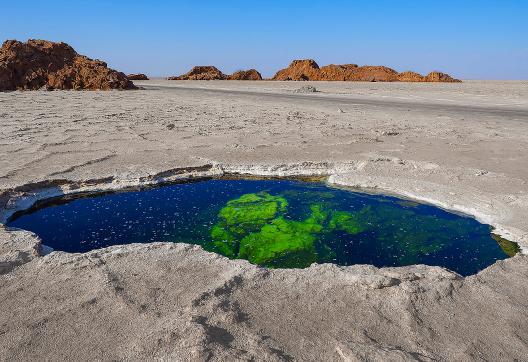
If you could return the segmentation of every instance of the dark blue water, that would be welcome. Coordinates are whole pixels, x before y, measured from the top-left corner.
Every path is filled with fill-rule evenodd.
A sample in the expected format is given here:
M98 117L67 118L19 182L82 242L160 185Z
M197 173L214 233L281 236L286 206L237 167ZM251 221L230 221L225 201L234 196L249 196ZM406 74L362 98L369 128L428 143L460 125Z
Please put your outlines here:
M406 201L392 197L366 194L331 188L319 183L285 180L209 180L200 182L172 185L139 191L115 193L48 204L15 217L7 225L32 231L39 235L45 244L56 250L71 252L83 252L112 245L160 241L194 243L232 258L244 258L254 263L270 267L305 267L314 262L332 262L340 265L371 264L379 267L421 264L443 266L464 275L473 274L508 255L491 236L489 227L471 218L453 214L431 206Z

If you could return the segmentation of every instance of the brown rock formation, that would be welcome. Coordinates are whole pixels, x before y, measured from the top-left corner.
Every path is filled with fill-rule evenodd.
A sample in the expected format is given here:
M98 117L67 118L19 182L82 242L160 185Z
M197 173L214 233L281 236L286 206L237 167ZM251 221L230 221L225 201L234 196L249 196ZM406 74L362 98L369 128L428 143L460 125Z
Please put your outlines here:
M301 80L322 81L367 81L392 82L397 81L420 82L460 82L453 78L446 74L436 72L430 73L426 78L417 73L411 72L400 73L390 68L383 66L358 66L354 64L336 65L331 64L320 68L314 60L308 59L306 60L294 60L288 67L277 72L272 80L292 80L297 81Z
M224 80L228 77L215 67L213 66L194 66L188 73L178 76L169 77L168 80Z
M398 75L398 81L405 82L425 82L426 78L418 73L410 71L406 71L399 74Z
M149 79L146 75L142 73L137 73L139 74L131 74L127 75L127 78L130 80L149 80Z
M45 87L49 89L101 90L118 89L137 89L133 84L124 74L108 68L106 63L77 54L73 48L67 44L61 42L57 43L43 40L29 40L25 43L14 40L9 40L4 42L0 50L0 91L13 90L33 90Z
M258 71L254 69L249 69L251 70L244 70L238 71L232 74L227 78L230 80L254 80L252 81L259 80L263 80L262 76Z
M436 72L436 71L428 74L425 78L427 82L440 82L457 83L462 81L453 78L449 75L441 72Z
M295 60L290 64L288 68L280 70L276 74L273 78L273 80L280 80L284 81L291 80L297 81L304 80L320 80L320 69L318 65L315 61L311 59L305 60Z
M357 68L351 73L347 79L351 81L387 82L392 82L397 80L398 73L394 70L390 68L383 66L363 66Z
M318 76L319 80L339 80L344 81L349 80L350 75L359 67L355 64L351 64L337 65L332 64L330 65L324 66L321 68Z
M339 81L396 81L398 73L392 69L381 66L366 66L360 67L355 64L335 65L330 65L320 68L314 60L309 59L307 60L294 60L288 68L279 71L273 78L275 80L290 80Z

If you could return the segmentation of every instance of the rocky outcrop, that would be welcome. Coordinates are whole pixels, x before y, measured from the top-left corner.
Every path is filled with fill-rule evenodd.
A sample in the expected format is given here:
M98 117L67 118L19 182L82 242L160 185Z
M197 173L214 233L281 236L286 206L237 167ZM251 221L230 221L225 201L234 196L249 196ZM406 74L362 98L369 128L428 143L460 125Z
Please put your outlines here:
M263 80L262 76L258 71L254 69L249 69L251 70L244 70L238 71L232 74L227 78L230 80L254 80L252 81L259 80Z
M262 76L256 69L244 70L238 71L230 75L227 75L223 73L217 68L213 66L195 66L188 73L178 76L169 77L168 80L263 80Z
M168 80L224 80L228 78L225 74L223 74L220 70L213 66L194 66L188 73L178 76L169 77Z
M461 82L460 80L452 78L450 75L440 72L435 71L430 73L425 77L427 83L428 82L446 82L450 83Z
M321 80L320 69L318 65L315 61L311 59L305 60L295 60L290 64L288 68L279 70L273 78L273 80L278 80L287 81L292 80L296 81L311 80Z
M380 66L364 66L360 67L356 64L334 65L330 65L320 68L314 60L309 59L307 60L294 60L288 68L279 71L273 78L275 80L298 80L327 81L396 81L398 73L392 69Z
M399 74L398 75L398 81L405 82L425 82L426 78L418 73L410 71L406 71Z
M431 72L428 76L423 76L415 72L408 71L400 73L388 67L382 66L359 66L355 64L346 64L338 65L332 64L321 67L312 59L307 59L303 60L295 60L286 68L278 71L272 79L282 81L354 81L377 82L461 82L447 74L438 72ZM263 80L262 76L256 69L244 70L238 71L230 75L226 75L217 68L213 66L195 66L191 71L185 74L167 78L170 80Z
M363 66L355 69L350 73L346 80L351 81L387 82L392 82L397 80L398 73L394 70L390 68L383 66Z
M107 67L106 63L80 55L70 46L66 43L41 40L29 40L25 43L14 40L9 40L4 42L0 50L0 91L19 90L34 90L43 88L51 89L99 90L122 89L136 89L133 83L123 74Z
M331 79L344 81L349 80L350 75L359 67L355 64L351 64L337 65L332 64L325 66L321 67L318 76L319 80L327 80Z
M315 81L359 81L382 82L408 81L411 82L459 82L459 80L454 79L447 74L435 72L431 73L426 77L422 76L418 73L410 72L399 73L393 69L383 66L359 66L355 64L334 65L333 64L321 67L311 58L306 60L294 60L288 67L277 72L273 79L285 81L289 80L300 81L306 80Z
M137 73L139 74L131 74L127 75L127 78L130 80L149 80L149 79L146 75L142 73Z

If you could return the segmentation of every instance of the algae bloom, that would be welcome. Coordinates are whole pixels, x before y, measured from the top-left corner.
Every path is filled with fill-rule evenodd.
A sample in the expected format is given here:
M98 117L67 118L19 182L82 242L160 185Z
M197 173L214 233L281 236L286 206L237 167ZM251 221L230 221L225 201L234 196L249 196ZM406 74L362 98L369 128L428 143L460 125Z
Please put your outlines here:
M304 220L296 221L287 218L287 200L283 197L262 192L242 195L239 199L229 201L225 207L218 214L219 222L213 226L211 234L211 242L205 245L206 249L217 252L229 257L246 259L253 263L269 267L278 267L299 268L306 267L315 262L326 261L332 254L331 249L324 245L315 245L321 235L336 230L344 231L349 234L358 234L362 229L353 213L341 211L334 212L324 211L323 205L319 204L310 205L310 213ZM317 251L322 248L322 252Z

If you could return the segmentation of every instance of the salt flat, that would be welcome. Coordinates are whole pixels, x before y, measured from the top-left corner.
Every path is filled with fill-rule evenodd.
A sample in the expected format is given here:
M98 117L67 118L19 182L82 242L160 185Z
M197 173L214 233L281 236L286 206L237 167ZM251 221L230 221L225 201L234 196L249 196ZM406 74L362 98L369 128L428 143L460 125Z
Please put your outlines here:
M470 81L458 84L439 84L308 82L321 92L299 95L292 91L306 84L297 82L173 81L155 80L134 82L145 90L97 92L44 91L0 93L0 222L38 199L68 193L106 190L197 177L236 173L266 175L328 174L331 183L393 193L470 214L496 228L496 232L528 249L528 82ZM528 354L528 259L522 255L497 263L474 276L464 278L440 268L423 266L377 269L369 266L339 267L324 265L302 270L268 270L206 252L194 246L162 244L131 245L74 255L57 252L39 257L39 241L28 232L0 229L0 288L0 360L124 359L237 360L523 360Z

